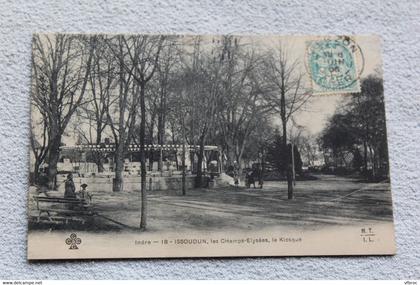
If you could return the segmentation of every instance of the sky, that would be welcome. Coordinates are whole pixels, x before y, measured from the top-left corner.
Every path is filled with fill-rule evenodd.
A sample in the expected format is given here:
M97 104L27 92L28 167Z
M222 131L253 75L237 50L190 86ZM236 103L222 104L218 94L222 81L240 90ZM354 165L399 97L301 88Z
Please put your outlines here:
M324 127L329 117L333 115L337 107L348 94L338 94L320 95L309 95L312 97L303 108L294 114L293 118L296 124L304 128L306 132L312 135L318 135ZM306 50L306 43L308 40L319 39L319 36L281 36L266 35L262 36L241 36L240 43L250 43L259 49L263 50L276 48L281 43L288 51L289 56L293 59L297 59L300 63L300 68L307 80L306 84L309 86L309 74L306 70L305 66ZM377 36L365 35L363 36L354 36L353 38L360 48L361 54L363 54L363 60L359 53L356 59L357 68L361 73L360 78L366 77L371 74L381 72L382 63L381 58L380 38ZM73 145L77 139L73 137L65 136L62 141L68 145ZM220 36L205 35L203 38L203 45L210 43L215 38ZM275 124L280 126L279 116L273 119ZM187 42L191 42L191 37L185 36L183 39ZM38 114L32 114L32 118L36 118ZM67 134L73 134L69 129Z
M327 121L334 113L337 107L350 94L338 94L318 95L311 95L312 97L302 109L294 114L293 118L297 125L304 127L306 132L316 136L322 131ZM307 41L323 38L322 36L316 36L290 35L286 36L266 35L261 35L257 36L240 36L240 43L251 43L261 49L273 49L280 45L284 46L288 51L288 55L293 59L299 59L301 70L305 75L308 86L310 86L310 82L309 75L305 68L306 49ZM360 71L360 78L364 78L371 74L382 72L381 47L380 37L373 35L361 35L352 37L355 42L359 45L361 52L356 54L356 62L357 70ZM203 45L206 41L210 43L216 36L207 35L203 37ZM280 125L280 118L274 118L274 124Z
M294 114L294 119L297 125L304 127L307 132L313 135L318 135L324 127L327 121L334 113L336 109L344 99L350 95L344 94L336 93L338 94L318 95L311 95L312 97L302 109ZM361 71L360 78L368 77L367 76L381 71L382 66L380 40L379 36L355 36L353 40L358 44L363 55L364 61L359 56L356 58L358 71ZM306 46L306 42L316 37L300 36L289 36L285 37L267 37L261 40L261 44L267 46L275 46L280 41L287 41L287 48L291 51L290 55L300 60L303 66L305 64ZM309 76L305 67L303 70L307 77ZM279 119L274 122L280 125Z

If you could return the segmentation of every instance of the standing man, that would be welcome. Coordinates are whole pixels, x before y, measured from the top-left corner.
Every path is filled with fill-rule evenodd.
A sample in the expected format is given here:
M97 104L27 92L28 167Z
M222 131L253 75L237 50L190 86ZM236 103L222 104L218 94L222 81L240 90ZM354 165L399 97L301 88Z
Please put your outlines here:
M76 198L75 186L73 181L73 177L72 173L70 173L67 175L67 179L65 183L65 189L64 198Z

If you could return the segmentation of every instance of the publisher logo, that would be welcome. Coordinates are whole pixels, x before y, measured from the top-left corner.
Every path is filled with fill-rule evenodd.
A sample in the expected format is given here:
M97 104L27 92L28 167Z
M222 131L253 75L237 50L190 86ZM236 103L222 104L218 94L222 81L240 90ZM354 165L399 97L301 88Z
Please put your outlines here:
M78 249L78 246L76 245L80 245L82 241L81 241L80 237L79 239L75 233L72 233L65 241L66 244L71 246L69 248L70 250L74 250Z

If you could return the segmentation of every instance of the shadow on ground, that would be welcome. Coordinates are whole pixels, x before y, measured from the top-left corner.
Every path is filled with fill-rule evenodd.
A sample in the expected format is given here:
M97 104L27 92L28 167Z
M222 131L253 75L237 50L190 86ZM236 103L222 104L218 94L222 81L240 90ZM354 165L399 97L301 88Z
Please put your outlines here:
M373 223L387 221L392 221L392 205L390 187L389 183L364 183L352 178L348 178L329 175L319 175L316 180L297 182L293 201L287 199L287 186L285 182L277 181L266 182L263 189L236 187L231 186L219 189L189 189L186 196L182 196L178 190L148 192L148 231L168 231L172 232L189 231L261 230L261 229L286 227L309 230L327 226L352 225L362 223ZM139 191L113 193L92 190L95 211L100 215L94 216L91 222L83 225L79 223L59 224L55 225L30 222L30 229L69 230L83 230L99 232L104 231L134 231L139 229L141 203Z

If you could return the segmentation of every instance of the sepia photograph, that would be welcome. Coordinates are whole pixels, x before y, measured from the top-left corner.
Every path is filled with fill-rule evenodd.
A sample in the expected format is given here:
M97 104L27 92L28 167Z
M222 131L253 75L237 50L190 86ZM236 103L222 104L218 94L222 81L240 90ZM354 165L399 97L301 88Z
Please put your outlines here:
M178 35L131 34L58 34L33 34L32 46L31 93L30 174L28 204L28 259L156 258L167 257L349 255L385 255L396 254L390 182L380 38L376 36Z

